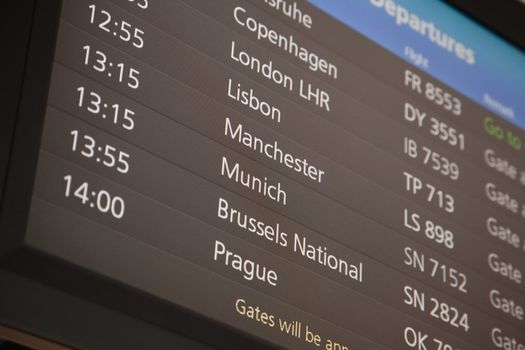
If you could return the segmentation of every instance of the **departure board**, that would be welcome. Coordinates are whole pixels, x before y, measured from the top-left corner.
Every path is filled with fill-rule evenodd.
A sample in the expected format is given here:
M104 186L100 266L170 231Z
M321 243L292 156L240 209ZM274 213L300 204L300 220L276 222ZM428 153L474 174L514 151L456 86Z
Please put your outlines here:
M29 247L184 309L277 348L340 350L367 349L467 350L482 349L525 350L525 130L525 55L441 1L377 0L63 0L36 175L25 239Z

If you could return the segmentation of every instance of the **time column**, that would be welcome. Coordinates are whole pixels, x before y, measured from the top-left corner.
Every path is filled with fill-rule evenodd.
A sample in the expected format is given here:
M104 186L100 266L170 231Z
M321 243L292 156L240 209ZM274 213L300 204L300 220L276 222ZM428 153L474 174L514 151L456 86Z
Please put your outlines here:
M105 174L113 179L130 175L134 168L133 155L119 139L116 135L127 133L132 135L138 131L137 113L122 101L118 101L102 92L92 88L91 79L83 75L84 84L80 81L75 85L75 90L63 98L74 97L75 101L71 101L77 106L82 115L88 114L91 118L87 119L68 114L67 118L74 118L74 123L67 122L64 113L54 106L47 106L45 137L58 137L70 155L69 161L73 160L75 164L79 164L84 170L71 164L71 171L65 170L62 177L62 197L71 207L96 212L91 214L106 216L113 220L122 220L126 214L126 200L124 196L111 190L111 183L96 181L90 174L90 170L100 174ZM77 47L69 48L82 54L76 54L77 60L81 60L85 70L95 74L104 81L106 86L115 89L125 89L138 93L140 89L141 72L129 63L115 58L109 53L91 43L80 43ZM109 12L97 5L91 4L85 8L90 24L97 28L101 35L109 35L136 50L143 50L145 46L144 31L126 19L116 18ZM149 5L148 0L129 0L145 12ZM41 160L41 167L46 166L45 158L58 156L47 151L43 145ZM110 133L93 133L93 127ZM61 126L51 128L48 125ZM55 67L60 64L55 61Z

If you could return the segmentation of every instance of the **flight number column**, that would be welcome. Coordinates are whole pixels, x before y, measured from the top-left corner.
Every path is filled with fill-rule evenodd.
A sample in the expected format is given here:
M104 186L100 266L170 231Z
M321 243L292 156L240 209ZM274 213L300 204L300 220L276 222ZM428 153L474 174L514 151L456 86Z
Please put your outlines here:
M465 151L467 144L466 135L436 115L429 115L424 108L407 102L405 106L405 121L417 128L426 129L429 135L450 147L460 154ZM455 118L461 117L463 112L461 99L452 92L430 81L426 81L419 75L407 68L404 78L405 87L412 92L420 95L443 110L445 114ZM460 164L452 162L424 145L420 145L409 137L404 138L404 152L409 158L418 160L422 165L430 168L441 175L456 181L460 176ZM447 248L454 249L454 233L443 225L426 220L417 213L405 210L404 225L416 232L424 232L428 238L446 246ZM437 205L452 215L455 201L453 195L444 192L428 183L423 179L406 172L406 190L416 196L422 192L429 202L436 201ZM485 275L502 277L518 287L523 285L523 275L521 270L508 261L494 249L486 253ZM519 322L524 320L524 306L503 292L494 280L494 285L486 297L491 307L495 310L509 316ZM504 324L494 319L494 325L491 329L490 337L493 348L514 349L525 348L524 344L520 343L518 336ZM494 237L521 251L522 245L520 237L504 226L493 216L487 217L481 216L472 218L472 220L485 220L488 233ZM501 207L505 207L514 213L518 212L518 204L509 194L498 192L496 183L487 182L485 186L485 194L488 200ZM485 165L515 180L519 177L517 169L504 160L498 159L488 146L484 153ZM459 279L458 271L443 269L443 278L456 283ZM486 130L490 135L498 134L497 127L485 118ZM511 136L507 141L511 146L517 142ZM479 249L473 241L470 249Z

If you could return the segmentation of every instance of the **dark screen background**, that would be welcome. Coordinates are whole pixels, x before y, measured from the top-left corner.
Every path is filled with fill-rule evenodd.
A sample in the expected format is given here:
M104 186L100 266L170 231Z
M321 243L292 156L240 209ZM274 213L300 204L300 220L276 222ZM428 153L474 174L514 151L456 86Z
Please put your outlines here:
M490 271L485 259L494 251L518 268L523 262L519 254L485 233L486 223L475 218L500 214L520 233L521 221L484 198L483 188L492 178L511 189L516 185L487 167L479 172L486 148L495 147L508 157L516 157L484 134L479 115L485 111L463 98L464 118L458 123L404 88L403 76L414 69L304 4L325 31L336 30L355 41L360 50L350 52L355 65L347 65L344 47L322 52L341 63L342 78L333 83L294 64L290 57L255 42L229 22L235 1L216 9L203 3L177 1L170 12L153 7L143 12L132 3L97 1L78 6L64 1L37 174L26 239L29 246L199 314L277 345L292 348L309 348L307 326L316 331L325 346L328 339L359 348L406 348L406 332L422 330L434 338L466 349L486 346L495 328L502 328L518 340L523 337L521 320L493 308L486 297L494 287L519 301L522 296L521 285ZM272 60L297 83L303 79L331 94L330 112L291 92L282 91L247 67L238 67L230 59L232 41L262 60ZM325 170L325 182L318 183L224 136L226 118L264 140ZM463 133L475 146L460 153L422 130L402 124L407 101L422 106ZM406 137L443 152L462 167L461 187L405 155L403 143ZM288 192L286 206L238 184L221 174L225 162L240 165L245 172L280 185ZM212 254L220 242L237 256L278 272L278 286L250 279ZM449 275L451 267L468 278L468 293L407 264L407 248L440 262ZM408 172L453 195L458 209L451 213L406 190ZM282 111L282 121L270 120L228 96L230 82L237 82ZM285 248L271 232L257 234L217 215L220 203L233 208L289 235ZM411 212L456 232L454 249L432 241L405 225ZM273 316L275 320L297 321L303 328L295 337L261 321L238 313L239 299ZM432 298L469 315L469 330L430 315ZM317 46L332 44L285 27L287 23L270 15L263 7L242 2L243 6L263 17L266 22ZM363 269L363 280L350 279L319 261L330 255ZM144 50L118 38L124 21L144 30ZM303 239L331 254L311 259L290 250ZM95 5L95 18L107 10L118 23L108 32L91 22L89 5ZM408 306L406 286L426 293L429 306L422 312L421 305ZM164 14L173 21L158 29L147 20ZM133 88L131 69L140 72L140 87ZM120 200L125 203L125 214L118 219ZM135 127L127 129L126 108ZM425 80L441 85L420 72Z

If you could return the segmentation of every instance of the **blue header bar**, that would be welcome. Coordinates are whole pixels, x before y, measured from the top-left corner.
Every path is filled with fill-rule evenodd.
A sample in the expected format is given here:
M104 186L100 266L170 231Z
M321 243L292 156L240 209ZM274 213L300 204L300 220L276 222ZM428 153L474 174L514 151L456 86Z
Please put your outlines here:
M524 53L440 0L307 0L312 4L395 54L457 90L491 111L525 130L525 53Z

